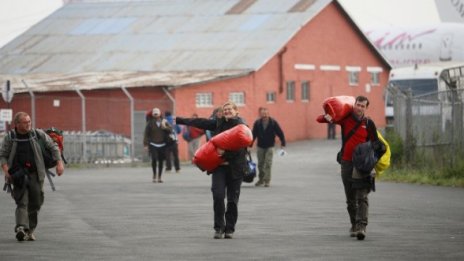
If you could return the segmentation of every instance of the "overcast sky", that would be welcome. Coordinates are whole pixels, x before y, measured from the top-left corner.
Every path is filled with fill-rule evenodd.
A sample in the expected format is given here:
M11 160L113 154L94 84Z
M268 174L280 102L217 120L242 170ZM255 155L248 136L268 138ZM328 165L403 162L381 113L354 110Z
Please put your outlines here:
M355 21L362 29L381 26L391 26L412 25L436 23L439 21L435 5L434 0L339 0ZM50 14L62 5L62 0L0 0L0 47L7 43ZM277 1L286 1L284 0L274 0Z

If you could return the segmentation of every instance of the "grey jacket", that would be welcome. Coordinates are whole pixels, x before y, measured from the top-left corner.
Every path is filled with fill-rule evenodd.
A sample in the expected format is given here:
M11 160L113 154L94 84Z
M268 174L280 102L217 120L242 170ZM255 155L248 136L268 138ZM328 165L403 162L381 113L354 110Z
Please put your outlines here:
M43 130L39 129L32 129L29 136L31 137L30 140L34 154L35 162L40 182L45 179L46 171L41 149L40 145L35 134L36 133L44 142L45 148L49 148L52 152L55 159L61 160L61 155L58 146ZM17 142L13 141L10 135L6 135L0 148L0 165L7 163L9 167L11 167L15 154L16 154Z

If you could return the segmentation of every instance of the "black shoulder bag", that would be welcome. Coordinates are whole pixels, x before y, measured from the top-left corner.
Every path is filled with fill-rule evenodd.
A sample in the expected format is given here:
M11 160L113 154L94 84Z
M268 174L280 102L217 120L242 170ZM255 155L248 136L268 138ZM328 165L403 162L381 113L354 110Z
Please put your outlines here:
M336 159L339 164L341 164L342 157L345 144L351 137L360 126L364 120L363 118L362 120L357 123L351 130L345 138L343 135L343 129L342 132L342 145L341 150L337 153L337 157Z

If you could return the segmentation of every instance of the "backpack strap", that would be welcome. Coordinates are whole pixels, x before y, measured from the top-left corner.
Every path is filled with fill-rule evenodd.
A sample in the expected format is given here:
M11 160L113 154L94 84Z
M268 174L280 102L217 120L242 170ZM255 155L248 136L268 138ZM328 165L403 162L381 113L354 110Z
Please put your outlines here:
M364 118L356 124L350 131L346 137L344 137L343 132L342 130L342 146L341 150L340 150L343 155L343 152L345 144L351 137L361 125L364 120Z
M9 138L14 142L18 141L17 140L15 129L13 129L9 131L8 134Z

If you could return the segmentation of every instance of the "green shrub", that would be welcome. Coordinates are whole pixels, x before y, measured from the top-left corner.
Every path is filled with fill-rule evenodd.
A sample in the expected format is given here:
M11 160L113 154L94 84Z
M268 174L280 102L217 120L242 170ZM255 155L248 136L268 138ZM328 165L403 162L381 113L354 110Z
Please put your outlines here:
M391 165L395 166L399 166L402 165L403 161L404 153L404 147L403 142L399 134L398 134L392 129L387 129L386 131L385 138L388 143L389 143L391 152L391 157L390 162L391 160Z

